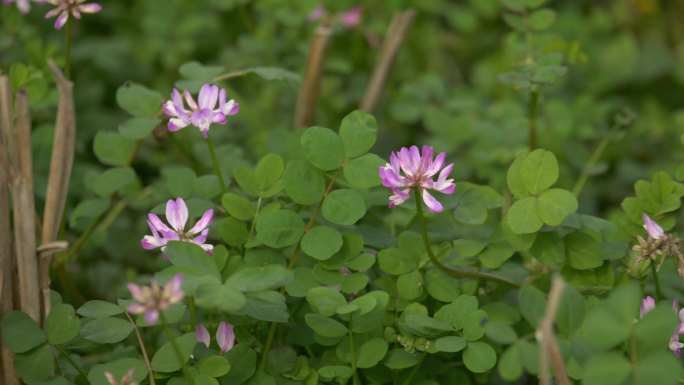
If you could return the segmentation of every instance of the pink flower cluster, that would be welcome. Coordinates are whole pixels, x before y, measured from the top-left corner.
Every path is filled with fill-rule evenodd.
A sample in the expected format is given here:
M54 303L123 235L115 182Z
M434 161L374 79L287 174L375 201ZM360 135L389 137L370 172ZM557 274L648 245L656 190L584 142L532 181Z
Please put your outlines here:
M185 227L188 220L188 210L185 201L178 197L176 200L171 199L167 202L166 209L166 219L171 227L167 226L157 215L149 212L147 223L153 235L145 235L141 241L142 247L147 250L159 248L164 252L166 246L169 241L182 241L195 243L209 253L213 250L213 246L205 243L208 236L209 228L212 222L214 213L212 209L206 211L193 227L186 231Z
M361 6L356 6L356 7L341 13L332 16L333 21L339 21L343 25L348 28L352 28L360 24L361 20L361 16L363 9ZM312 21L316 21L321 20L327 18L328 13L324 6L319 4L308 16L307 18Z
M679 324L672 334L668 347L678 359L681 355L681 351L684 347L684 343L680 342L680 336L684 334L684 308L680 310L678 300L673 301L673 309L678 315L680 320ZM655 300L650 296L644 298L640 307L640 318L643 318L645 314L656 307Z
M168 128L172 133L190 125L197 127L202 133L205 138L207 138L211 124L225 124L227 121L227 116L238 114L239 108L238 103L233 100L227 100L225 89L219 89L217 85L204 84L200 89L197 102L187 90L183 92L183 97L178 90L174 88L171 95L171 100L165 102L162 107L165 114L171 117L168 123ZM186 103L189 109L184 108Z
M127 306L127 312L134 314L144 314L145 321L150 324L155 323L159 317L160 312L173 304L181 301L184 297L184 293L181 287L183 278L179 273L162 287L153 279L150 286L145 286L141 287L130 282L127 286L132 296L136 302Z
M417 190L421 193L423 201L431 212L441 212L443 208L442 204L431 195L427 190L434 190L446 194L452 194L456 188L453 179L447 179L453 167L453 163L445 166L445 152L440 153L433 161L434 148L427 146L422 147L422 156L417 146L413 146L409 148L403 148L397 153L391 153L389 163L379 168L379 174L384 186L390 188L394 194L389 199L389 206L394 207L403 203L409 199L411 191ZM431 178L439 172L436 182ZM403 170L404 175L400 174Z
M215 338L220 350L220 354L223 354L231 349L235 343L235 337L233 327L233 325L222 321L218 326ZM195 331L197 341L203 343L207 348L210 346L211 338L208 330L204 324L198 324Z
M35 3L42 4L46 2L56 6L56 8L46 13L45 17L46 19L58 16L54 25L55 29L60 30L66 23L70 15L77 19L80 19L82 13L91 14L99 12L103 9L99 3L84 4L85 0L31 0ZM3 5L8 5L14 2L21 13L27 14L30 10L30 0L3 0Z

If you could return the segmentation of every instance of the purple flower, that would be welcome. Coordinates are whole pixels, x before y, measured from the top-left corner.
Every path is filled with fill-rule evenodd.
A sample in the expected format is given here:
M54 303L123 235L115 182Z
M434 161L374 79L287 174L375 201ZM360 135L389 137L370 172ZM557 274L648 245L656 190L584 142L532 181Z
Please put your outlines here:
M30 0L3 0L3 4L7 6L8 5L14 2L21 13L25 14L29 12L30 10ZM39 3L44 3L45 0L33 0L34 2Z
M220 350L220 354L223 354L231 349L235 343L235 337L233 327L233 325L222 321L217 328L216 336L216 340ZM208 330L204 325L201 324L196 327L196 337L197 341L203 343L208 348L210 344L210 336Z
M216 339L218 344L220 348L220 355L230 350L234 346L235 340L233 325L225 322L221 322L218 327L216 335Z
M307 19L311 21L315 21L323 19L326 15L327 13L325 7L320 4L319 4L308 14Z
M173 117L169 120L168 128L172 133L190 125L197 127L202 133L205 138L208 137L208 132L211 124L225 124L227 120L226 116L238 114L239 108L238 103L231 99L227 101L225 89L219 89L217 85L204 84L201 88L196 103L189 91L184 91L183 95L189 109L185 108L184 102L180 92L174 88L171 95L171 100L167 101L163 104L163 112L168 116Z
M148 214L148 225L152 233L143 237L141 244L144 249L149 250L159 248L164 252L166 246L169 241L182 241L195 243L211 254L213 246L205 243L209 232L208 228L211 224L213 219L213 209L207 210L197 222L190 230L185 231L185 227L188 220L188 209L182 197L175 200L172 199L167 202L166 209L166 219L171 226L167 226L158 216L152 213Z
M653 239L659 239L664 236L664 232L662 228L646 214L644 213L642 217L644 223L643 227L647 232L648 236Z
M401 204L409 199L411 190L416 189L421 193L423 200L430 211L435 213L443 211L443 206L427 191L431 189L446 194L452 194L456 188L453 179L446 179L453 168L453 163L444 167L445 153L439 153L433 162L433 148L429 146L423 146L421 155L417 146L413 146L409 148L402 148L398 153L391 153L389 163L379 168L379 174L385 187L391 188L393 194L389 199L389 207L394 207ZM439 172L438 180L433 182L432 177ZM401 175L400 171L403 171L405 175Z
M647 296L642 302L642 304L640 307L640 318L643 318L646 313L656 307L655 301L651 296Z
M172 278L167 284L162 287L159 286L156 280L152 279L151 286L145 286L141 287L130 282L127 286L133 298L137 303L130 304L127 308L128 312L134 314L145 314L145 321L150 324L155 323L159 316L159 312L169 307L169 306L182 300L184 296L181 286L183 278L181 273Z
M349 28L352 28L360 24L361 20L361 16L363 9L361 6L357 6L345 12L341 16L341 21L343 25Z
M102 7L99 3L83 4L86 0L45 0L49 3L58 7L46 13L45 18L50 18L58 16L54 25L55 29L59 30L64 26L70 14L77 19L81 19L81 13L88 13L92 14L101 11Z

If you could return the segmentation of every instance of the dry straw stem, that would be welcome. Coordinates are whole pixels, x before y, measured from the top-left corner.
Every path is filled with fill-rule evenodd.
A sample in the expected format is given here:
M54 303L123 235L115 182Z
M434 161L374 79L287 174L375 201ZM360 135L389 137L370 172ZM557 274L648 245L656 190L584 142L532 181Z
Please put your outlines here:
M563 358L554 335L553 326L557 311L565 285L563 279L559 276L554 276L549 294L547 309L538 327L536 334L537 339L540 344L540 365L539 376L541 385L551 385L551 380L548 362L550 358L556 380L559 385L572 385L568 377Z
M5 141L0 162L9 175L13 207L14 229L14 248L17 271L16 286L19 310L26 313L37 322L40 322L40 309L36 251L35 224L34 220L35 212L33 198L27 185L26 175L23 174L20 159L25 151L30 152L30 148L19 148L12 123L12 94L8 77L2 76L0 80L0 120ZM18 101L18 105L25 103Z
M415 11L411 9L404 11L395 13L383 41L378 62L375 68L369 84L364 95L361 105L361 110L370 113L375 109L379 101L390 71L399 50L403 43L408 29L412 23L415 15Z
M12 285L13 281L12 277L15 266L12 250L12 244L10 222L10 197L8 188L10 181L10 166L7 152L2 139L2 134L0 134L0 318L13 309L13 289ZM0 379L4 385L19 385L20 383L14 372L14 354L6 347L0 345ZM0 123L4 128L6 121L2 120Z
M74 155L75 145L75 114L73 98L73 83L67 80L55 64L50 60L49 66L55 78L59 96L59 102L54 134L54 138L46 196L46 201L43 216L43 225L41 239L41 244L45 245L56 240L66 202ZM42 293L43 316L48 315L50 306L49 269L52 255L46 253L41 256L39 263L39 280Z
M306 70L300 91L298 97L293 125L295 129L302 127L307 127L313 125L313 120L317 98L320 88L327 47L329 43L332 31L331 27L327 25L321 25L316 28L311 44L308 57Z

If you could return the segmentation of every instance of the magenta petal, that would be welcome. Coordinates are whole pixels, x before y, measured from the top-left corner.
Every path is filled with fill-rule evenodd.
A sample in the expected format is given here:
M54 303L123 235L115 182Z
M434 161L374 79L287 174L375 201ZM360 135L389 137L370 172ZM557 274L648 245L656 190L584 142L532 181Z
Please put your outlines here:
M230 323L221 322L218 327L216 336L217 342L221 350L221 354L222 354L229 350L234 346L235 338L233 329L233 325L229 324Z
M188 210L186 204L182 198L178 198L175 200L168 200L166 207L166 218L169 223L174 230L178 231L183 231L188 219Z
M423 190L422 195L423 200L429 210L434 213L438 213L442 211L444 209L443 208L442 204L438 201L431 195L425 190Z
M100 4L96 3L92 3L88 4L84 4L77 7L81 11L79 12L87 13L91 14L99 12L102 10L102 6Z
M211 225L213 218L214 211L211 209L205 212L200 219L187 233L191 236L201 232Z
M643 227L647 232L649 236L654 239L658 239L664 236L664 232L662 228L646 214L643 214L642 216L644 223Z
M642 301L642 305L640 307L640 318L644 318L642 317L649 311L656 307L655 301L652 296L648 296Z
M56 30L60 30L64 25L66 22L68 18L68 12L64 11L58 17L55 22L54 27Z
M145 313L145 318L144 316L145 321L149 324L154 324L157 320L159 315L159 311L155 309L150 309L152 310L147 310Z
M202 324L198 324L195 331L196 339L197 341L202 343L208 348L210 344L210 335L206 327Z

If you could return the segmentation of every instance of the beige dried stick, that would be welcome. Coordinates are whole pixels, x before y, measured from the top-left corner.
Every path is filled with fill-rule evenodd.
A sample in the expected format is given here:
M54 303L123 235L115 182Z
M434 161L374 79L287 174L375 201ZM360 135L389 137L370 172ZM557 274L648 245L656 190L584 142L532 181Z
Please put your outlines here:
M415 11L410 9L405 11L395 13L386 34L381 47L380 56L362 100L360 109L371 114L376 108L381 96L391 69L399 50L403 43L407 32L415 16Z
M308 57L306 70L298 96L295 115L293 123L293 128L307 127L312 125L317 100L321 84L324 64L326 55L327 47L329 43L332 31L331 27L327 25L321 25L316 28L311 44Z
M565 285L561 276L557 275L552 280L546 312L540 322L535 335L540 346L540 361L539 377L541 385L551 385L551 378L549 370L549 359L553 368L555 377L559 385L571 385L564 362L562 354L558 346L553 330L553 326L558 308Z
M73 83L67 80L56 65L50 60L49 66L55 78L59 96L58 110L56 119L53 144L46 196L45 208L43 214L43 223L41 239L41 244L46 244L56 241L66 202L74 155L75 145L75 114L73 98ZM51 255L43 252L39 261L39 279L42 296L43 317L49 313L50 301L50 290L49 271L51 260Z

